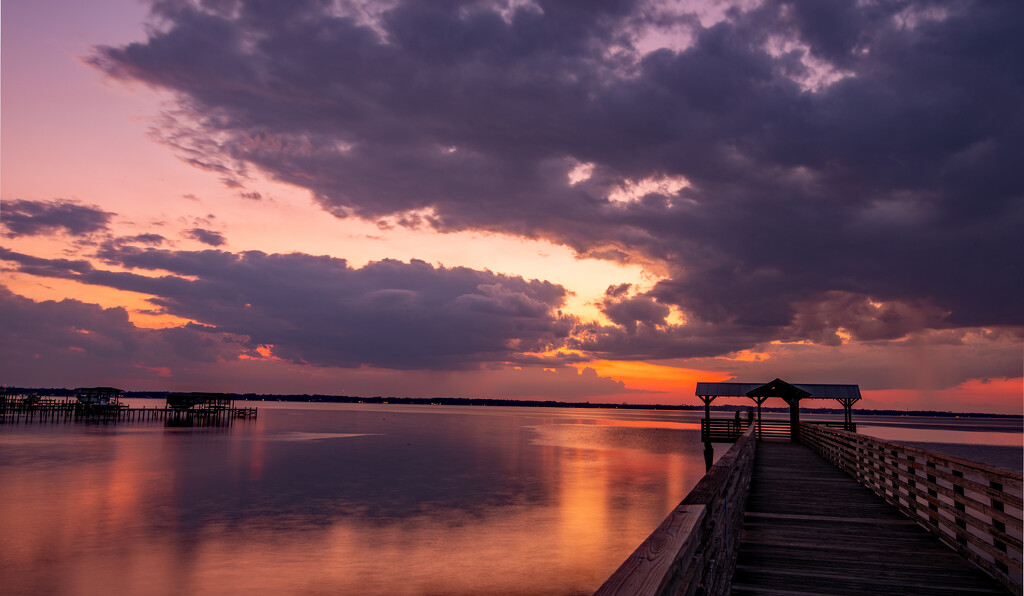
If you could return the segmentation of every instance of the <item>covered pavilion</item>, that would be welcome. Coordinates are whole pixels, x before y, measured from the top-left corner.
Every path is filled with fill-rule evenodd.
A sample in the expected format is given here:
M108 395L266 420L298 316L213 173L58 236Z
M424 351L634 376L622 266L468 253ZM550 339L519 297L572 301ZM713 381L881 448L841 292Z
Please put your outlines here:
M706 442L710 442L710 403L719 397L748 397L756 403L759 434L761 426L761 406L769 398L775 397L783 399L790 406L790 437L795 442L799 442L799 405L801 400L810 399L834 399L844 407L844 429L853 430L852 413L852 405L861 399L859 386L854 384L792 384L778 378L767 383L700 382L696 384L696 394L705 404L705 426L708 430Z

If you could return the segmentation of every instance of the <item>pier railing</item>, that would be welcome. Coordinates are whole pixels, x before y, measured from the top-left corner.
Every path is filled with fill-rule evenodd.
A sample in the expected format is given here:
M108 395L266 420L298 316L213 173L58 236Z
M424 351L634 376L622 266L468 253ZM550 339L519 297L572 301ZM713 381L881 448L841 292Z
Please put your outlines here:
M791 435L790 430L790 425L789 421L771 421L765 420L758 423L758 428L756 436L759 440L767 439L772 440L789 440Z
M733 442L739 439L743 434L751 423L747 419L739 420L733 418L711 419L703 418L701 421L701 442Z
M656 596L704 594L709 595L727 594L730 589L743 521L744 506L749 489L756 441L752 424L672 512L596 592L594 596Z
M802 442L864 484L959 553L1002 583L1015 594L1022 595L1022 496L1022 476L910 446L889 442L859 434L805 423L801 428Z

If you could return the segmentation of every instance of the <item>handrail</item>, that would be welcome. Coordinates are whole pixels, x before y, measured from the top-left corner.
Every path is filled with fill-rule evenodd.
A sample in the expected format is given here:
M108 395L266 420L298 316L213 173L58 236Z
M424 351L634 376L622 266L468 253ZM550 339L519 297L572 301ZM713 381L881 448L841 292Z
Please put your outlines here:
M734 442L740 438L751 423L749 420L738 420L733 418L711 419L703 418L701 421L701 442Z
M758 439L771 439L778 440L783 439L787 440L791 438L791 427L789 421L773 421L765 420L758 423Z
M756 441L752 424L669 515L596 592L594 596L662 596L670 594L692 595L698 593L714 596L729 593L738 551L745 503L750 484Z
M1022 595L1022 535L1024 531L1024 480L1021 475L914 447L890 442L851 432L804 423L800 432L804 443L884 498L906 515L930 531L949 546L1018 595Z

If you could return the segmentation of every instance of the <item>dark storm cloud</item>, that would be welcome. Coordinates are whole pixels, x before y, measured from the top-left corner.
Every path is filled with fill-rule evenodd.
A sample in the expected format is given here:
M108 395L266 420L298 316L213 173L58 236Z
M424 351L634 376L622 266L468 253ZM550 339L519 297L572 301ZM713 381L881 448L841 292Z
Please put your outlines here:
M161 235L153 233L145 233L119 239L124 242L132 242L156 246L163 244L165 238Z
M649 2L538 2L510 10L489 2L398 2L370 23L324 2L270 3L242 0L218 3L159 2L148 41L97 49L91 61L114 77L172 90L181 108L161 133L189 159L238 179L253 167L281 180L309 188L325 209L339 216L408 217L442 230L483 229L552 239L593 257L655 261L670 274L648 294L604 304L614 327L588 329L584 343L603 353L683 355L725 353L774 338L832 343L840 326L862 339L895 338L928 328L1021 325L1024 184L1017 171L1024 160L1024 62L1024 4L1017 2L924 1L828 2L769 0L704 27L695 15ZM645 179L687 181L631 200L612 200L616 189ZM667 30L692 39L688 47L640 52ZM690 330L660 324L668 307L680 309ZM593 164L591 177L571 185L568 174L581 164Z
M1016 378L1021 376L1020 348L1023 329L1017 333L967 329L913 333L903 340L895 342L865 342L825 347L803 344L765 345L760 348L758 357L739 360L706 358L673 361L674 365L702 370L727 372L739 379L753 381L766 378L766 374L776 374L781 378L804 379L824 379L837 383L859 383L862 390L893 389L937 390L955 387L971 379L988 378Z
M227 242L224 236L220 232L199 228L193 228L184 232L183 235L204 244L215 247L223 245Z
M605 298L600 304L601 309L612 322L623 327L630 332L635 332L639 324L649 327L663 326L667 324L666 319L670 313L669 307L645 296L625 297L625 292L629 289L629 284L609 287Z
M6 200L0 207L0 221L11 236L29 236L62 232L75 236L82 236L107 229L113 214L94 206L87 206L65 200L41 201L19 200Z
M700 322L690 322L685 325L660 326L638 325L605 326L595 323L582 324L576 327L568 343L569 347L580 350L599 358L612 359L659 360L678 358L696 358L711 355L727 355L768 340L773 336L762 328L731 325L711 325Z
M195 252L143 249L108 243L98 253L107 263L135 270L167 272L160 277L98 269L83 261L46 260L0 248L0 258L16 264L20 271L149 294L152 302L168 313L204 324L214 331L247 338L248 350L272 344L274 356L297 363L343 367L373 366L396 369L470 369L485 363L516 361L522 352L539 352L562 346L575 320L559 314L567 293L561 285L463 268L439 268L423 262L379 261L354 270L342 259L299 254L231 253L211 250Z
M235 358L246 349L238 339L192 324L170 329L141 329L132 324L123 308L105 308L71 299L37 302L14 294L4 286L0 286L0 317L5 323L0 328L0 360L4 374L10 377L49 379L56 375L60 378L98 381L125 376L140 377L140 372L148 370L154 379L163 370L165 375L197 363L211 363Z

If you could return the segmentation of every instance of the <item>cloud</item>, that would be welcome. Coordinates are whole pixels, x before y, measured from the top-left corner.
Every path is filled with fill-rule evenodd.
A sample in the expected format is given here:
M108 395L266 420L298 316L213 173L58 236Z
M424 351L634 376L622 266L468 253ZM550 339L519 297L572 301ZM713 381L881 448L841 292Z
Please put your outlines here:
M95 49L90 61L113 77L169 90L180 99L176 115L162 124L161 136L194 163L237 181L253 169L309 190L330 214L374 220L410 216L441 231L477 229L550 239L588 256L647 263L666 275L649 293L603 304L614 325L581 327L577 345L611 357L683 357L727 353L775 339L835 344L840 328L864 341L895 340L930 330L1022 325L1024 239L1022 119L1024 39L1016 31L1024 6L1013 2L771 2L738 4L716 20L701 19L701 7L636 1L576 4L543 1L514 7L478 2L397 2L368 16L316 1L278 4L241 0L229 3L162 2L155 5L154 25L146 41ZM471 291L463 301L500 310L510 308L501 292ZM500 348L468 335L469 344L502 354L511 335L499 333ZM418 299L404 290L374 297L394 305ZM656 44L658 26L685 38L685 43ZM666 308L682 313L686 326L663 325ZM421 337L430 325L411 321Z
M141 248L110 242L97 255L107 263L130 271L103 270L84 260L43 259L0 248L0 258L16 264L21 272L148 294L152 303L167 313L208 326L210 331L241 337L250 352L269 346L273 357L294 363L331 367L374 367L396 369L473 369L489 363L536 361L530 355L563 346L576 320L557 310L564 304L567 290L557 284L459 267L436 267L424 262L377 261L355 270L341 259L300 254L233 253L213 250L194 252Z
M757 356L738 359L700 358L673 361L674 365L697 368L702 370L727 372L743 382L779 377L795 382L858 383L863 390L897 389L916 390L924 392L950 389L972 379L987 378L1019 378L1021 374L1020 349L1024 331L995 333L984 328L919 332L897 342L855 342L834 346L823 346L807 344L761 344L752 353Z
M597 358L613 360L662 360L718 356L728 356L772 339L772 334L759 327L731 325L713 325L691 321L684 325L672 325L658 326L634 323L607 326L596 323L586 323L577 326L567 346Z
M638 296L628 297L623 294L628 290L629 284L623 284L619 286L610 286L606 292L606 297L600 304L601 309L612 322L623 327L629 332L635 332L638 326L657 327L666 325L666 319L670 312L669 307L647 296Z
M82 236L106 230L110 223L113 214L94 206L88 206L65 200L40 201L20 200L6 200L0 208L0 221L7 229L10 236L30 236L63 232L73 236Z
M193 323L161 329L141 328L132 323L125 308L106 308L72 299L38 302L15 294L0 284L0 316L6 322L0 329L0 374L10 386L66 386L110 385L139 390L211 390L235 392L279 393L314 392L329 394L553 399L573 401L592 400L595 396L616 395L626 390L622 382L599 376L591 368L580 372L548 360L537 366L506 366L495 363L444 370L396 370L362 365L350 369L343 363L314 366L277 357L265 358L266 345L253 349L252 337L223 333L215 327ZM410 332L399 339L411 343L415 338ZM288 345L288 350L315 348Z
M239 339L195 325L166 329L141 329L132 324L124 308L106 308L72 299L37 302L15 294L4 286L0 286L0 314L5 322L0 331L0 367L8 383L39 384L41 379L48 383L75 385L110 384L117 379L157 380L161 370L171 370L180 374L191 366L223 362L235 359L245 349Z
M153 233L145 233L123 238L120 241L127 242L133 242L156 246L163 244L166 239L162 235Z
M220 232L199 228L194 228L184 231L183 235L190 238L207 245L215 247L223 245L227 242L224 236Z

